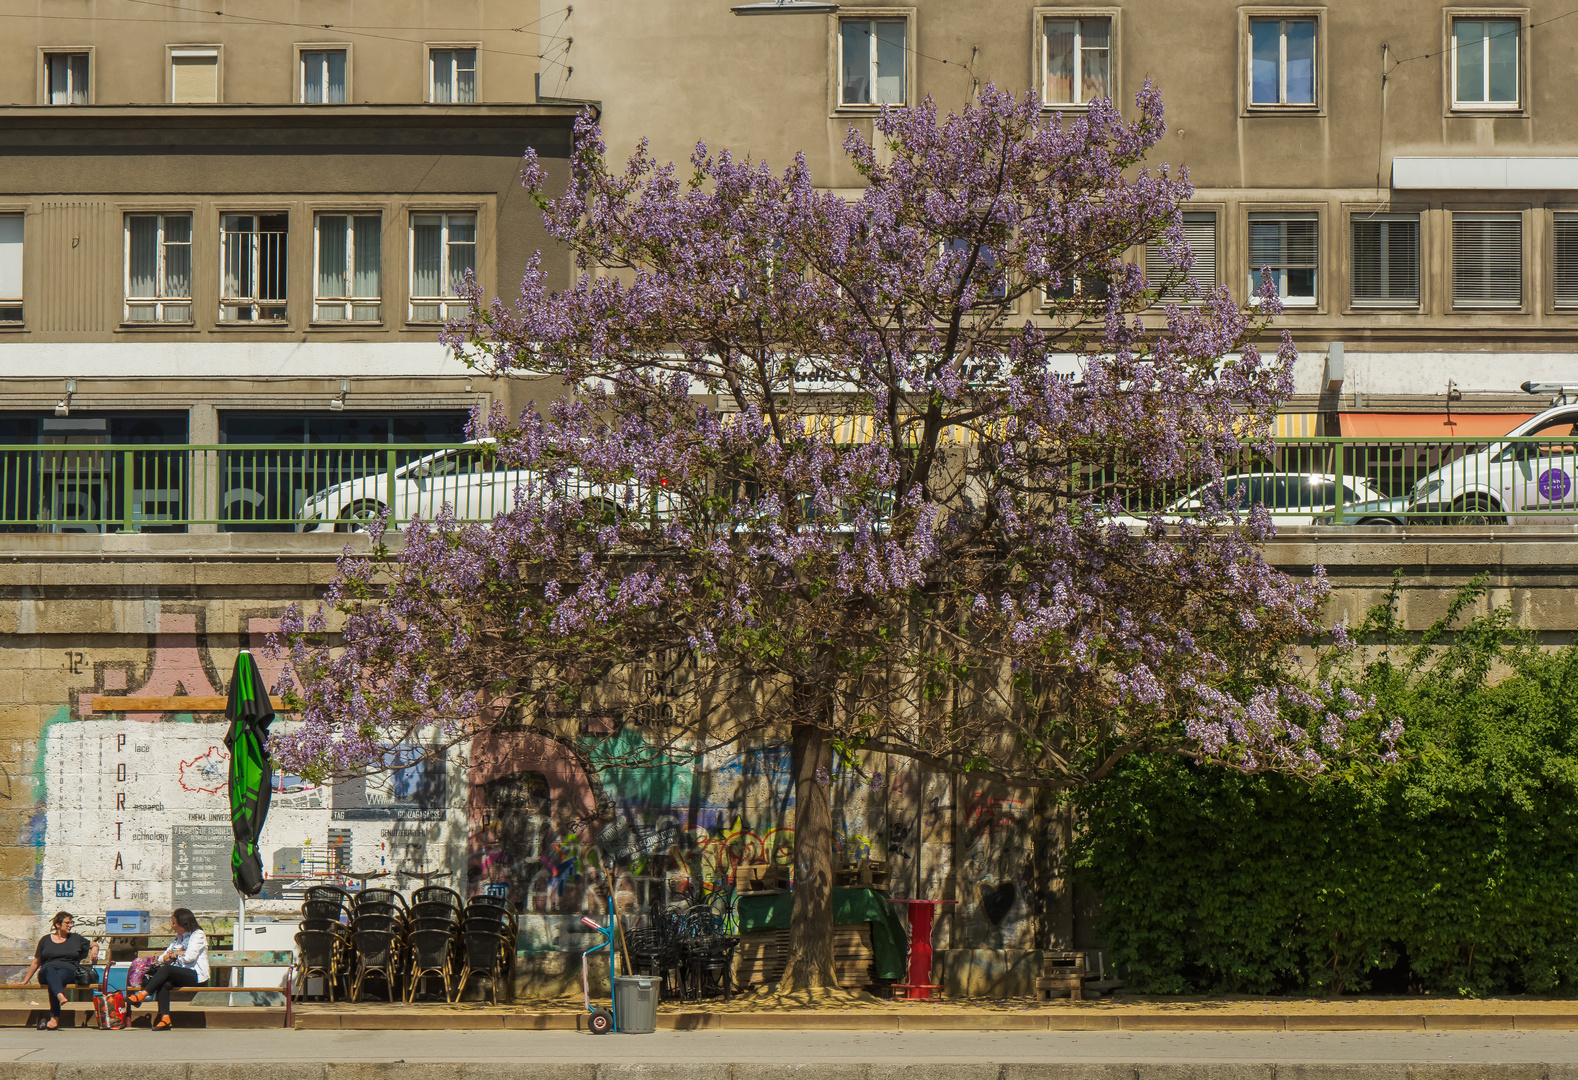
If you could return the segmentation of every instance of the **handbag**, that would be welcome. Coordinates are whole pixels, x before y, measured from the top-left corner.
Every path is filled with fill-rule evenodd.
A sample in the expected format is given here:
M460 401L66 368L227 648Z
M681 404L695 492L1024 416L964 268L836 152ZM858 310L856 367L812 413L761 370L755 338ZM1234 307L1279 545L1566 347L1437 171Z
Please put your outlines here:
M76 967L76 985L91 985L99 983L100 979L98 971L90 965L78 963Z

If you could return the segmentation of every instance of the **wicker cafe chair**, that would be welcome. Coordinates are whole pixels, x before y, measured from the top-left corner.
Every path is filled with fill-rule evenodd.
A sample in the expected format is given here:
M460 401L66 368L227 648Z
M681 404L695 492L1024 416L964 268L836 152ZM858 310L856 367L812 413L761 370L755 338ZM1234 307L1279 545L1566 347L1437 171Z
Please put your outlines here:
M447 887L430 885L415 890L411 896L412 906L427 903L444 903L454 908L457 913L464 909L465 903L457 892Z
M490 929L473 929L468 927L462 934L462 967L460 977L454 991L455 999L459 999L470 979L476 975L489 979L488 988L492 1004L498 1004L498 984L508 976L510 964L505 949L505 939L497 931ZM512 942L509 952L514 953Z
M395 931L356 929L351 933L355 944L356 974L350 997L353 1002L360 1002L363 985L368 976L379 976L385 980L388 990L387 1000L394 1001L399 999L403 955L401 934Z
M343 907L350 907L354 902L353 895L344 889L337 886L327 885L312 885L305 890L304 897L305 901L335 900Z
M367 905L389 904L397 908L400 913L404 914L407 906L405 899L397 890L384 888L368 888L356 894L356 908L361 909Z
M358 912L351 921L351 928L353 932L361 929L390 932L398 935L403 931L406 921L398 915L381 912Z
M441 901L420 901L412 904L409 910L408 918L411 922L420 919L428 919L447 920L458 925L463 915L463 909L455 907Z
M455 935L450 928L427 928L410 930L406 939L410 957L406 995L406 1002L414 1001L419 980L435 975L441 978L446 1002L455 1000L454 977Z
M323 897L321 898L310 898L304 901L301 906L301 913L304 920L319 920L339 922L342 916L348 909L336 898Z
M297 951L296 975L304 991L307 978L324 978L327 998L330 1003L335 1002L335 985L343 980L345 972L346 945L348 934L340 924L332 923L334 930L322 928L300 930L295 936Z

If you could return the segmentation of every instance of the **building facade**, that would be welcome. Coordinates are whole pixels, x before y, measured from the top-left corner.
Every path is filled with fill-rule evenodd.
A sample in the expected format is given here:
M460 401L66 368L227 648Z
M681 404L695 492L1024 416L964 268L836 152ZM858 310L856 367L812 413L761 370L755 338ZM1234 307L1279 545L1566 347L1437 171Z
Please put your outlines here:
M982 84L1037 94L1049 114L1077 115L1095 97L1110 96L1128 111L1145 80L1153 80L1166 101L1168 130L1152 159L1187 166L1197 192L1185 218L1197 259L1195 276L1248 302L1261 269L1269 266L1287 307L1276 328L1290 330L1302 353L1283 434L1499 434L1547 403L1518 389L1526 381L1578 383L1578 122L1566 103L1565 76L1578 52L1578 27L1555 0L1473 6L1398 0L1388 3L1232 4L1209 0L1127 0L1121 3L1049 3L1032 0L878 0L840 5L836 13L735 17L724 0L603 0L564 11L554 0L540 0L573 42L573 64L545 66L541 83L556 94L603 100L610 153L625 154L644 136L663 160L684 160L699 139L781 165L803 151L818 182L835 189L859 185L840 145L850 126L868 134L879 107L933 98L942 109L960 106Z
M0 8L8 32L0 52L0 440L4 444L430 442L458 439L470 410L504 390L472 375L437 340L468 272L489 292L512 293L530 256L546 244L536 209L518 186L521 154L535 148L551 174L561 172L575 107L534 103L539 44L535 18L498 3L278 5L248 2L219 13L121 0L61 4L8 0ZM116 496L92 482L42 499L52 515L88 521L122 514ZM247 508L233 500L185 514L224 518ZM550 270L567 273L567 261L548 252ZM271 512L291 512L289 495Z

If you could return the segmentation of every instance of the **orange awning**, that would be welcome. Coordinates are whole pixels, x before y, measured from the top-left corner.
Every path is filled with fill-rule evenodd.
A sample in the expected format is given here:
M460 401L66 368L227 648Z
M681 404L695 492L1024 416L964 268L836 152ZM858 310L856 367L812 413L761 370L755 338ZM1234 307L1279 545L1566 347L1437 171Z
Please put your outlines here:
M1536 414L1482 413L1459 413L1455 411L1450 415L1450 424L1446 413L1340 413L1341 432L1343 436L1374 438L1403 437L1482 437L1503 435Z

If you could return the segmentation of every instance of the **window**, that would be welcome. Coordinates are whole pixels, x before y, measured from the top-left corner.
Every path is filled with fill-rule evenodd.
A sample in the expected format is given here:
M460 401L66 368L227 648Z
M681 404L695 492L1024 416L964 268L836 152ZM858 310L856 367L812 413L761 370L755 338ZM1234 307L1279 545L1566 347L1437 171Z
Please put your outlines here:
M0 323L19 323L23 321L23 248L24 216L19 213L0 214Z
M283 321L286 317L287 277L287 214L226 214L221 217L221 281L220 320L226 322Z
M1415 217L1356 215L1351 220L1352 246L1352 302L1353 306L1416 306L1420 298L1419 218Z
M476 48L436 48L431 50L431 87L430 100L435 103L474 103L476 99Z
M1317 293L1318 250L1318 216L1310 214L1251 214L1249 222L1249 285L1252 293L1258 291L1264 269L1275 284L1277 292L1287 306L1315 305Z
M1203 298L1217 283L1217 215L1213 212L1186 212L1183 216L1184 233L1193 257L1193 267L1159 297L1163 300L1184 301ZM1159 244L1147 244L1145 256L1145 271L1147 279L1154 284L1159 284L1179 275L1179 267L1167 260ZM1198 297L1195 289L1190 286L1198 286Z
M125 284L125 318L127 322L188 322L192 320L191 287L192 253L192 218L190 214L129 215L125 217L126 249Z
M411 260L412 274L410 319L414 321L436 321L460 316L468 307L464 301L456 302L466 271L474 269L476 258L476 215L471 213L446 213L442 214L413 214L411 220Z
M1084 105L1096 99L1112 97L1111 66L1112 20L1106 16L1071 19L1047 19L1043 25L1044 70L1043 99L1047 105Z
M304 103L314 104L319 103L337 104L346 102L346 68L347 54L345 50L301 50L301 73L300 100Z
M907 24L905 20L844 19L840 23L840 84L839 105L846 106L902 105L906 98Z
M972 288L966 291L966 297L975 296L980 298L1001 299L1006 298L1008 285L1005 273L1000 268L1000 259L992 247L980 246L971 278ZM961 273L970 260L972 242L958 238L952 238L945 242L942 252L957 263Z
M1578 308L1578 214L1555 214L1553 226L1554 301L1557 308Z
M1316 104L1316 21L1312 19L1252 19L1250 23L1250 105L1255 106L1311 106Z
M1453 20L1451 47L1452 78L1454 107L1516 109L1519 103L1519 45L1520 23L1517 19L1460 19Z
M219 56L217 48L190 49L186 48L170 49L171 72L170 85L172 103L217 103L219 99L219 83L218 78Z
M1522 260L1521 215L1516 213L1484 214L1455 213L1452 220L1453 304L1457 307L1517 308L1522 306L1521 280Z
M80 105L89 103L89 54L85 52L63 53L45 54L45 80L48 103L52 105Z
M316 239L317 248L314 320L322 322L376 322L381 320L381 218L377 215L319 214L317 218Z

